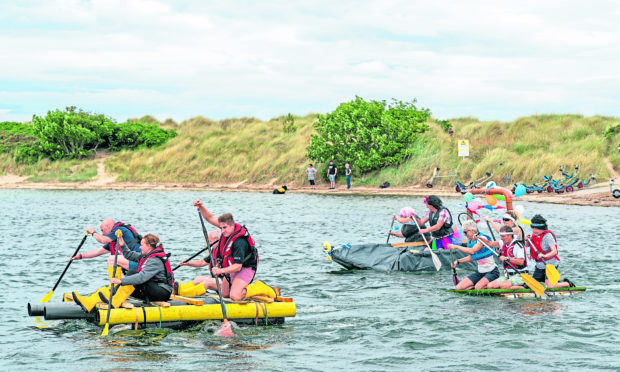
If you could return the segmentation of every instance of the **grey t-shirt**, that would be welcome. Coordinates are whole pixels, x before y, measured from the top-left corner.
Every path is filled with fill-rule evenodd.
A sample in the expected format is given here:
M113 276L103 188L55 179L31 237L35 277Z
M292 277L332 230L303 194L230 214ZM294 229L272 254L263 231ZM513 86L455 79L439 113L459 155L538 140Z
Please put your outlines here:
M549 252L551 248L549 247L552 245L557 245L553 236L550 232L543 237L543 238L541 242L541 247L544 253ZM554 258L550 258L545 261L537 262L536 263L536 268L541 269L545 269L546 265L547 264L551 264L555 266L560 262L556 259Z
M307 168L308 180L314 180L315 178L315 173L317 172L316 168Z

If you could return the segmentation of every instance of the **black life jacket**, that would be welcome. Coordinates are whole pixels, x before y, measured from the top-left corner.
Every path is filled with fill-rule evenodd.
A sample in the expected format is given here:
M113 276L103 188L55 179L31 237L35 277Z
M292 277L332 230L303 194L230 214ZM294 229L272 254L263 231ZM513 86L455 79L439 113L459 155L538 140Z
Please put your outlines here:
M447 236L454 234L452 227L454 222L451 214L449 210L442 206L434 213L429 211L429 226L431 227L437 224L438 220L439 220L439 216L442 210L446 210L450 217L450 223L445 222L440 229L432 232L434 238L439 238Z

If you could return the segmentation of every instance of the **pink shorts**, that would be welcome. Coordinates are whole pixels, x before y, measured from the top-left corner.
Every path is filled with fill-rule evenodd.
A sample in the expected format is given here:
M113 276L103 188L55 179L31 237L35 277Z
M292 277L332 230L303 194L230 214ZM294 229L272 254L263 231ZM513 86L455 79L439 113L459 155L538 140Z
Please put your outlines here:
M244 267L239 271L230 275L231 281L231 283L235 281L237 279L239 279L243 281L247 284L251 283L252 280L255 274L255 272L252 268L246 267Z

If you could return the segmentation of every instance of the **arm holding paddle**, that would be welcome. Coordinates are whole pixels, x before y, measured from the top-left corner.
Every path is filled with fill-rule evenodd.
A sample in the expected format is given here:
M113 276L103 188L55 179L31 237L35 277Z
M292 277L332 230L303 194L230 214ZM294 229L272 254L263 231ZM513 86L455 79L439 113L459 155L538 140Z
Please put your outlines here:
M472 248L466 247L460 246L462 245L449 244L448 243L447 248L451 250L453 249L457 249L463 252L471 255L474 254L484 246L481 242L477 242ZM465 261L460 261L463 262Z
M499 233L500 229L500 225L493 221L489 216L485 216L484 219L486 222L490 224L495 231Z
M213 214L209 211L206 208L203 204L200 199L198 199L193 202L193 206L197 207L200 213L208 223L219 228L217 217L213 216Z
M452 263L451 267L454 268L460 263L471 262L472 260L471 256L467 256L467 257L460 259L456 260Z
M94 258L106 254L110 252L102 247L90 251L70 257L70 261ZM98 242L104 245L112 241L109 237L96 232L92 227L88 226L86 229L86 234L92 236Z
M209 264L205 259L198 259L200 260L190 261L186 262L186 260L183 260L177 265L182 266L187 266L197 268L203 267Z

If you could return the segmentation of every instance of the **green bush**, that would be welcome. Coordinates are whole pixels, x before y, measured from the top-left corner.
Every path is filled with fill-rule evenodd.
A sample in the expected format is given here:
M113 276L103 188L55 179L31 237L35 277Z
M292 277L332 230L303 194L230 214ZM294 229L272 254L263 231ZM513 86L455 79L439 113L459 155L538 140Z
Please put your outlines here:
M445 131L443 132L449 133L451 128L453 128L453 124L448 120L437 120L437 124Z
M143 147L151 147L160 145L176 135L176 131L162 129L156 124L144 124L138 121L129 121L123 124L117 124L103 115L85 112L73 106L62 110L49 111L45 117L33 116L33 133L39 141L39 146L25 145L19 147L16 156L16 161L32 162L44 157L54 160L65 158L81 158L92 154L93 150L106 148L111 150L132 149Z
M324 115L318 115L318 120L314 125L317 134L311 134L311 142L307 149L307 158L324 163L333 160L337 164L348 162L362 173L387 166L401 164L411 153L410 146L418 135L429 129L426 122L431 112L427 109L418 110L414 104L415 100L411 102L394 101L389 105L384 101L367 101L357 96L353 101L341 104L331 113Z
M612 140L618 132L619 134L620 132L620 123L616 123L608 126L602 133L604 137L608 140Z

